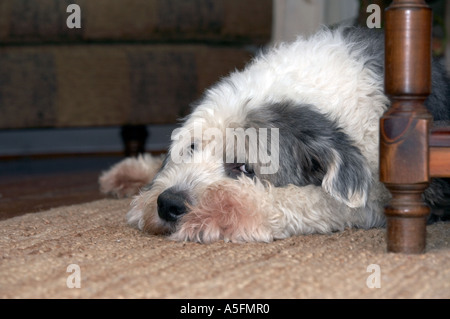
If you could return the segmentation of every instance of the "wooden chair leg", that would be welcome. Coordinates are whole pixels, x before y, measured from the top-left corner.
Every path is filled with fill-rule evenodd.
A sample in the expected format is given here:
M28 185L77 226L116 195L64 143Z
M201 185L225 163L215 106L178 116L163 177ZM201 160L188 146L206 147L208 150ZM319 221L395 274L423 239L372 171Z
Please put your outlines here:
M125 125L121 127L121 134L122 140L124 144L124 153L126 157L137 156L141 154L145 153L145 145L147 138L149 135L147 129L145 125Z
M385 208L385 214L387 218L387 250L391 252L414 253L421 253L425 250L426 224L426 219L429 213L429 209L422 200L422 193L429 184L429 134L432 118L423 104L431 89L431 11L424 1L418 0L397 0L392 3L386 12L385 69L385 90L391 101L391 107L383 116L380 121L380 179L392 193L392 199Z

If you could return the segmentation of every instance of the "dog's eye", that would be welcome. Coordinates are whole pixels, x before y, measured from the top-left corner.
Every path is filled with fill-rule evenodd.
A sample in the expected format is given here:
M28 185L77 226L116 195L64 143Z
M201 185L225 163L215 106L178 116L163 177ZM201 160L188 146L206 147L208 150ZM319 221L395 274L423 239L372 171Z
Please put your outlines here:
M239 166L239 170L245 174L247 175L251 175L255 173L253 171L247 164L243 164Z
M239 167L239 168L241 172L249 174L248 173L248 171L246 169L245 164L244 164Z
M195 150L195 143L192 143L190 146L190 150L193 151Z
M227 175L232 178L238 178L241 174L245 174L246 176L251 177L255 176L254 170L249 166L251 165L240 163L228 163L226 164L225 165L225 170Z

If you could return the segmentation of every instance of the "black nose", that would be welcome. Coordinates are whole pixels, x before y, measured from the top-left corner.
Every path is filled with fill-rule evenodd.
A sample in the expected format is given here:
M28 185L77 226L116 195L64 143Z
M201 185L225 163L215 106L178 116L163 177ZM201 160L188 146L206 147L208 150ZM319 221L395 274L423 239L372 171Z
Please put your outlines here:
M187 210L186 203L187 197L185 192L175 191L170 188L163 192L159 195L157 200L158 212L159 217L164 220L172 222L177 220L182 215L186 214Z

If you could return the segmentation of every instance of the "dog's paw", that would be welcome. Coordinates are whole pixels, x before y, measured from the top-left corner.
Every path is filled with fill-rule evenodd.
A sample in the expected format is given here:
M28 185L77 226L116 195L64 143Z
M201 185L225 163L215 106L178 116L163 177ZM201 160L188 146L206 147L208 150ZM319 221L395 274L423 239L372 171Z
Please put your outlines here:
M144 226L143 211L137 206L133 204L131 209L128 212L126 216L127 223L131 226L138 229L142 231Z
M255 241L264 242L269 242L273 240L273 236L266 217L261 208L260 201L256 200L251 194L244 191L234 181L213 185L208 188L198 204L190 210L188 214L184 215L179 222L176 232L170 236L171 239L179 241L192 241L204 243L209 243L220 240L235 242L251 242Z
M116 164L107 171L102 173L99 179L100 191L105 194L109 194L119 198L128 197L136 194L139 192L140 188L146 185L151 181L158 170L161 166L162 162L162 157L154 157L148 154L134 158L128 158Z

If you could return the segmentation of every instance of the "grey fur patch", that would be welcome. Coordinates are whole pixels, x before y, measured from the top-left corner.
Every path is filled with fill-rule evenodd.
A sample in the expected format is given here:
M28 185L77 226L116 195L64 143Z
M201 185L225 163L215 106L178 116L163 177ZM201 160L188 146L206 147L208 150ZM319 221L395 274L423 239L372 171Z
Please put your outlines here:
M384 73L384 33L377 30L359 27L348 27L343 29L343 34L344 38L348 43L349 50L353 57L359 60L364 60L364 66L382 77Z
M347 135L332 121L309 105L296 105L291 102L287 102L264 106L248 113L246 119L245 127L264 128L278 128L280 141L279 150L279 171L274 174L260 174L257 163L253 168L255 173L259 178L264 179L276 186L283 186L289 184L304 186L310 184L321 186L327 174L334 174L326 178L332 183L326 187L330 187L334 196L345 202L350 202L353 195L358 194L363 197L368 194L371 182L371 178L365 158Z
M384 82L384 56L385 58L384 49L385 45L384 38L384 33L379 30L360 27L348 27L343 29L343 33L344 37L348 43L350 53L354 55L354 58L364 60L364 65L375 73L380 75L380 79ZM433 57L432 64L432 89L430 94L426 100L425 105L432 115L435 120L450 120L450 81L443 64L438 60Z

